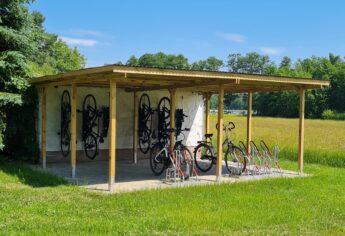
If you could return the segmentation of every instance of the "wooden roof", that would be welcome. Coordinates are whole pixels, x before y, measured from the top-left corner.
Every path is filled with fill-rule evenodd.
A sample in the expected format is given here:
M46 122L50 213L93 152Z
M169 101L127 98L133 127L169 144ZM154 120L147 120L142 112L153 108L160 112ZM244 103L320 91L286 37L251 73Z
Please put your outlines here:
M52 85L67 86L74 83L78 86L103 87L109 87L109 80L115 80L118 88L124 88L127 92L136 91L161 90L162 89L183 88L197 92L217 92L220 84L224 84L225 92L248 92L296 90L301 88L306 89L318 89L329 85L329 81L323 80L262 75L225 72L196 71L194 70L182 70L155 68L125 66L119 65L108 65L100 67L89 68L61 74L40 77L29 80L30 84L41 86Z

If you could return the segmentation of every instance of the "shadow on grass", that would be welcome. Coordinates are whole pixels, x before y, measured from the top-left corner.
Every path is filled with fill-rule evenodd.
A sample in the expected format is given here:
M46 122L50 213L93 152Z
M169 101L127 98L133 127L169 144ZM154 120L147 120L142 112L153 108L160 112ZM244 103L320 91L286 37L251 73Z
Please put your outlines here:
M67 185L67 182L61 178L58 177L52 174L46 172L36 171L30 168L27 164L16 162L4 162L0 161L0 171L18 178L19 181L24 184L33 187L53 187L61 185Z

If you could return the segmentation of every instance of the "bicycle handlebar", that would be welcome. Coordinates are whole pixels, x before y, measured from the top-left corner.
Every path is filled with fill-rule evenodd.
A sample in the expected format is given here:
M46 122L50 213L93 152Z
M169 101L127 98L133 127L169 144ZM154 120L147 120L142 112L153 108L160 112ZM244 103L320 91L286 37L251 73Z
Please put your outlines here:
M225 131L227 129L230 131L234 129L235 129L235 124L233 122L229 122L226 126L226 124L223 124L223 130ZM216 128L218 131L219 127L219 124L216 124Z

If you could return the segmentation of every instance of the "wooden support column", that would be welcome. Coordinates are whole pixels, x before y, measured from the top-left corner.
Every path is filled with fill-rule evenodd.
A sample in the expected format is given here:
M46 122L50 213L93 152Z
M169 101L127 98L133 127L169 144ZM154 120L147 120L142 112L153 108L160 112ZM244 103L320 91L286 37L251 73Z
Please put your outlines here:
M46 167L46 112L46 98L47 88L45 87L42 88L41 99L42 99L41 102L41 154L42 166L44 170Z
M134 92L134 104L133 119L133 163L136 164L137 164L137 160L138 146L138 93L136 92Z
M71 101L71 138L70 142L71 152L71 177L74 178L75 178L76 170L76 152L77 136L76 131L77 133L77 89L76 84L73 83L71 87L71 96L72 100Z
M216 171L216 175L217 181L219 181L222 174L222 153L223 133L223 121L224 101L224 86L222 83L219 87L219 93L218 91L219 96L218 101L218 121L217 140L217 158Z
M109 145L109 191L112 192L114 191L115 177L115 173L116 153L116 82L112 80L110 82L110 97L109 102L110 100L109 108L110 106L109 118L110 126Z
M248 99L247 120L247 151L249 154L250 149L250 145L252 130L252 92L248 92Z
M210 133L210 99L211 95L210 94L206 94L205 97L205 134Z
M169 89L170 95L170 127L171 129L175 129L175 114L176 104L175 97L176 89L171 89L170 91ZM170 146L173 147L174 147L175 138L175 134L173 131L170 135Z
M305 104L305 93L304 89L300 89L299 92L300 99L299 110L299 132L298 145L299 143L298 150L298 164L299 172L302 173L303 173L303 167L304 149L304 122Z

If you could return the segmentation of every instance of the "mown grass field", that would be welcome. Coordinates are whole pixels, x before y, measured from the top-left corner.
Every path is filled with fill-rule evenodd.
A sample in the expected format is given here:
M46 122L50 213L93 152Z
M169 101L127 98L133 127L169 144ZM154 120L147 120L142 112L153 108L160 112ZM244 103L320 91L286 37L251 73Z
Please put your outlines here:
M292 235L345 235L345 168L318 164L305 164L305 172L313 175L311 177L290 179L270 179L253 182L148 191L110 195L91 192L75 186L68 185L62 180L49 174L31 170L27 165L15 162L0 163L0 235L145 235ZM297 141L297 120L254 118L253 125L254 137L261 135L270 143L293 149ZM338 140L344 138L345 122L313 121L307 120L306 125L306 148L312 151L316 148L332 150L331 145L327 145L326 139ZM245 118L241 117L228 117L237 124L235 135L237 139L244 137ZM283 168L297 170L296 161L282 160ZM334 151L340 153L344 150L333 144ZM330 129L323 131L321 124ZM336 131L337 139L330 130Z
M345 121L317 120L313 120L305 119L305 154L304 161L307 163L316 163L339 167L345 167ZM281 151L280 158L291 160L297 160L298 136L298 119L271 118L259 117L253 117L252 122L252 137L255 142L258 142L263 139L269 146L278 145ZM224 115L224 122L228 122L231 121L235 123L236 127L232 135L236 143L241 140L246 141L246 117L242 116ZM215 125L217 122L217 115L211 115L211 132L216 133Z

